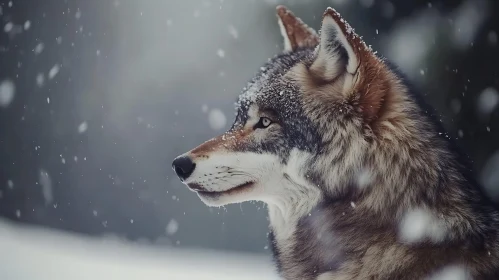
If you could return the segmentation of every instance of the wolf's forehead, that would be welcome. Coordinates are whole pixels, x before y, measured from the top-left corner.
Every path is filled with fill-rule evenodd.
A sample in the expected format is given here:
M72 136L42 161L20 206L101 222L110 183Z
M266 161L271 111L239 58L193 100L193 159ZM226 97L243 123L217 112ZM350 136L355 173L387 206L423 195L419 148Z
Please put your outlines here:
M284 78L284 76L292 67L312 53L308 48L300 51L292 53L279 55L270 60L265 66L261 67L259 72L248 84L243 90L236 104L236 109L239 113L246 112L252 106L271 108L281 112L295 104L299 92L297 86Z

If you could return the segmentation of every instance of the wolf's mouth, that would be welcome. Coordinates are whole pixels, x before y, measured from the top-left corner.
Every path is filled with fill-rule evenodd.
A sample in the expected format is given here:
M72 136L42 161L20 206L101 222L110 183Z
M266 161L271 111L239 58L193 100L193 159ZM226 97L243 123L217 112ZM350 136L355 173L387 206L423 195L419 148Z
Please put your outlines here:
M223 195L231 195L235 194L239 192L242 192L250 188L254 185L255 182L246 182L230 189L229 190L217 192L213 191L197 191L198 194L202 196L211 197L217 197Z

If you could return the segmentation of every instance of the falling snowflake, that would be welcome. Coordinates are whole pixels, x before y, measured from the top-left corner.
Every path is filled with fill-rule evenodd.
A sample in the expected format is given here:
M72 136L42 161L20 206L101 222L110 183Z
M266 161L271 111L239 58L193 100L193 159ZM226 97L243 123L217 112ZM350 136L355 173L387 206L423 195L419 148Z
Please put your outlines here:
M15 84L10 80L3 80L0 84L0 107L5 107L9 106L13 99L15 94Z
M469 272L463 267L453 265L455 266L447 266L433 274L430 278L427 279L431 280L466 280L471 279Z
M172 235L176 233L177 232L179 227L178 223L175 219L171 219L167 225L166 228L166 232L168 235Z
M8 22L4 27L4 32L9 33L7 32L11 32L13 30L14 24L12 22Z
M88 127L88 123L85 121L81 123L78 127L78 132L81 134L87 131Z
M217 54L220 58L224 58L225 56L225 51L221 49L219 49L217 50Z
M401 222L399 226L399 235L402 241L410 243L415 243L420 242L424 240L429 240L435 242L441 241L445 238L446 234L445 228L442 222L434 215L428 210L421 208L408 211L403 217Z
M50 70L48 75L49 79L52 79L59 73L60 67L58 64L55 64Z
M225 127L227 121L226 117L222 111L218 109L213 109L209 112L208 119L209 123L211 128L215 130L219 130Z
M46 170L41 169L39 173L39 182L42 187L42 194L45 200L45 204L47 205L51 203L52 203L53 199L52 181L49 175Z
M40 54L44 49L44 44L40 42L40 43L35 46L34 50L33 50L36 55Z
M238 31L237 30L233 25L229 25L228 30L229 33L234 39L238 39L239 35Z
M28 19L24 24L24 28L25 30L29 30L31 26L31 23Z
M361 189L365 188L366 187L370 184L371 184L373 178L371 172L367 169L361 169L359 173L358 171L357 178L357 187Z
M44 85L45 79L45 78L43 73L39 73L38 75L37 73L36 80L36 84L40 87L42 87Z
M489 115L496 107L499 102L499 94L497 90L494 88L491 87L487 88L479 95L477 103L478 111L481 115Z

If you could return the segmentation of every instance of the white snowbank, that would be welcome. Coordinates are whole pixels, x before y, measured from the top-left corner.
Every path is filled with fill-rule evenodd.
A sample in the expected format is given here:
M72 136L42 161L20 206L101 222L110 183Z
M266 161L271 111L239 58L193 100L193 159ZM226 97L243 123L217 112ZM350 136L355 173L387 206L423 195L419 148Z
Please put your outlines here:
M278 279L270 261L266 256L250 255L206 251L169 248L160 250L156 248L122 242L115 240L92 238L32 227L20 226L0 220L0 274L2 280L49 280L118 279L122 280L135 279L158 279L173 280L202 279L206 280L241 279Z

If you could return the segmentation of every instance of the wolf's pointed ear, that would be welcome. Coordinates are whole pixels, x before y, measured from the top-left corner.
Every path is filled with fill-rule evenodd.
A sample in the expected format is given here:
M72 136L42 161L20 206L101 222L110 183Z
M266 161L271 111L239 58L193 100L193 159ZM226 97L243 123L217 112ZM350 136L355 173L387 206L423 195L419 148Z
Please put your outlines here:
M319 42L319 37L315 31L311 28L306 25L301 19L297 17L289 10L285 6L280 5L276 8L277 10L278 22L281 29L281 33L284 38L284 51L294 51L299 48L311 47L315 47Z
M348 23L332 8L328 8L323 15L322 25L320 33L320 43L317 56L310 69L317 77L326 81L332 80L345 71L351 74L355 74L359 67L360 59L360 53L365 45L355 33Z
M371 122L379 117L381 107L387 99L385 93L389 85L385 82L389 80L385 74L383 63L354 31L346 21L333 8L328 8L323 15L319 46L316 50L315 58L308 69L309 79L301 82L310 89L315 87L315 93L320 87L324 97L339 96L355 101L367 122ZM341 75L342 79L337 80Z

